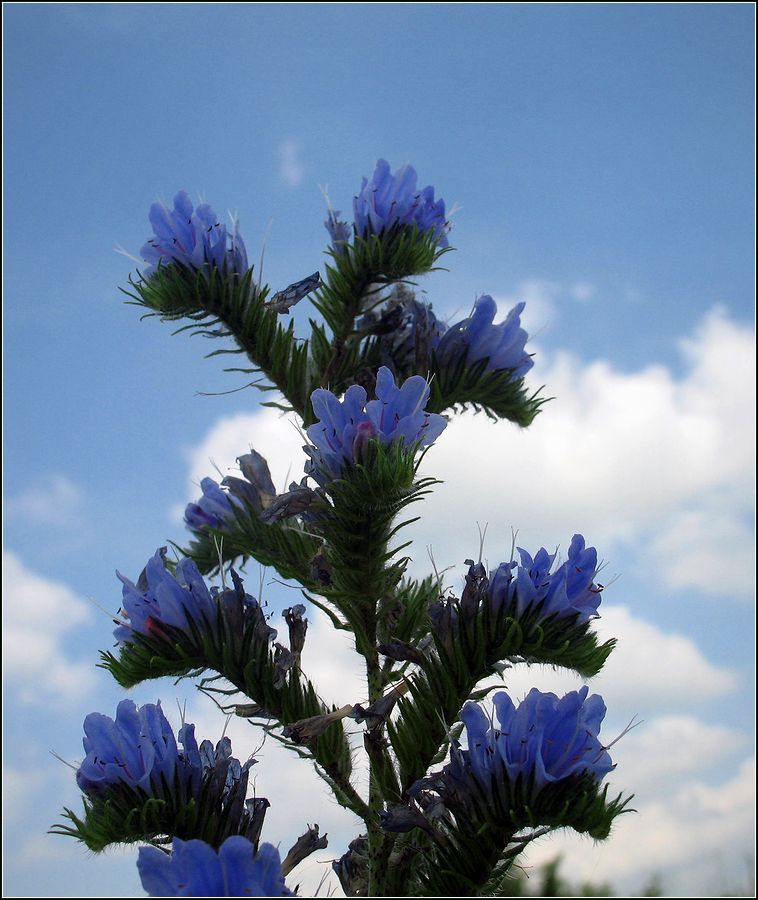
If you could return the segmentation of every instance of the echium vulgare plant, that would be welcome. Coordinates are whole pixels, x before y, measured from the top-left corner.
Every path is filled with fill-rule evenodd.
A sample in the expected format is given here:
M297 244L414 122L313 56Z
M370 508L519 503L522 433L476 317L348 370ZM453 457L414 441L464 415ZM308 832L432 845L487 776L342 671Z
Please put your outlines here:
M601 598L597 553L579 533L568 539L565 560L543 548L519 549L492 569L467 558L459 595L443 590L439 577L410 578L407 546L396 542L408 506L430 491L436 481L418 474L420 458L440 439L451 415L466 407L528 428L544 401L524 383L532 366L519 303L502 318L492 297L481 295L465 318L448 324L411 288L450 248L445 204L430 186L420 189L411 165L394 171L381 159L353 199L352 220L329 208L327 262L320 270L272 294L254 275L235 221L227 229L206 203L195 208L185 191L149 210L154 234L141 249L146 265L130 279L129 300L156 317L214 338L229 339L247 360L260 388L279 392L272 404L298 416L308 457L300 480L278 494L264 456L252 449L240 453L238 475L201 480L201 495L185 509L190 542L173 554L159 546L136 579L119 574L122 590L112 648L99 663L125 688L162 676L203 678L198 687L224 695L223 708L246 718L312 765L340 803L363 823L353 842L335 852L334 870L347 896L470 896L506 893L510 870L531 841L554 829L569 828L602 840L629 800L610 796L604 779L615 766L599 734L606 705L585 686L562 697L534 689L519 703L484 682L522 662L560 666L588 679L602 668L615 642L600 643L593 628ZM166 896L290 896L298 885L289 875L308 854L327 845L317 826L307 826L285 854L277 838L261 841L268 799L247 795L252 758L233 757L230 739L197 741L194 726L185 722L175 736L158 703L140 707L123 699L113 718L93 712L84 719L84 757L76 773L84 807L53 827L97 852L114 843L139 843L138 871L147 893ZM282 642L258 600L248 593L237 570L251 558L300 585L305 600L325 612L335 628L349 631L366 668L366 693L342 698L340 707L324 702L300 661L308 627L305 603L283 610L287 633ZM297 336L290 309L307 296L315 309L307 339ZM359 789L353 766L361 751L370 774L366 791Z

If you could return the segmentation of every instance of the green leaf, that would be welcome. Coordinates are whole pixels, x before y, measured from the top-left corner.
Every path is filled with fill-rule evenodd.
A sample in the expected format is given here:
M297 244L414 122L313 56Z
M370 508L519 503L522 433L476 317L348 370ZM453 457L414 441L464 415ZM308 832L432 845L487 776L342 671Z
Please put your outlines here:
M463 357L454 365L440 365L433 352L429 369L431 392L430 399L426 409L430 412L441 413L450 409L463 409L469 407L477 411L483 411L492 419L506 419L524 427L529 426L547 400L539 397L540 389L530 394L527 390L523 378L514 379L511 370L487 370L487 358L468 365Z

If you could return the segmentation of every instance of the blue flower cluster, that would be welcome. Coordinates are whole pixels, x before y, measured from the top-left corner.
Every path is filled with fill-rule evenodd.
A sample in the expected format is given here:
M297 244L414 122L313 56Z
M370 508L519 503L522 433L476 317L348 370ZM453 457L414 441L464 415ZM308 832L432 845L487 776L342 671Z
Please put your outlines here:
M529 336L520 324L520 316L526 305L522 302L513 307L501 323L493 324L498 307L490 295L483 295L477 300L471 316L451 326L437 319L432 311L431 304L420 301L403 284L394 288L379 312L371 311L359 320L357 327L364 334L378 337L382 361L399 373L427 371L431 357L435 356L440 369L453 369L461 363L470 366L484 361L484 371L510 370L512 381L522 377L534 366L531 357L524 349Z
M134 633L146 635L160 634L162 625L184 630L190 622L215 624L217 615L217 602L207 587L194 561L188 558L181 560L176 567L175 576L165 566L166 548L159 548L143 570L136 585L129 579L117 572L117 576L123 584L122 599L122 613L127 621L117 627L114 631L115 638L121 643L131 642Z
M580 627L596 616L601 600L602 587L595 585L593 580L597 572L597 553L594 547L586 547L583 535L577 534L572 537L567 560L551 574L551 568L556 556L541 548L533 559L525 550L518 548L521 564L512 561L501 564L488 575L482 563L470 563L461 599L442 597L429 605L428 612L436 637L448 646L458 640L459 630L478 615L487 604L490 622L496 629L502 626L506 617L523 618L528 615L536 625L554 616L560 619L574 617L574 624Z
M440 366L452 366L463 357L468 365L487 359L485 370L512 370L514 380L520 378L533 367L533 361L525 351L525 345L528 337L527 333L520 325L520 316L525 306L522 301L511 309L502 323L493 324L498 306L490 295L482 295L476 302L472 316L450 327L441 337L434 348Z
M353 202L354 228L357 235L364 238L372 234L379 235L397 226L415 225L420 233L431 232L440 247L448 246L447 233L449 226L445 212L445 202L441 199L434 201L434 186L428 186L421 190L417 190L417 173L411 165L404 165L393 174L387 161L379 158L371 179L363 178L361 188ZM340 213L330 210L325 225L330 234L336 252L340 253L351 234L350 226L338 219Z
M365 389L359 385L350 385L341 402L330 390L316 389L311 396L314 411L319 421L306 430L311 444L304 448L310 459L306 465L306 471L322 487L340 476L346 466L358 464L364 459L369 440L376 438L385 446L400 441L408 448L430 446L448 424L442 416L424 411L430 395L429 385L420 375L407 379L399 389L389 369L382 366L378 371L376 385L376 399L368 402Z
M195 210L187 192L181 191L175 195L173 209L169 209L164 203L153 203L150 209L149 218L155 236L148 240L140 251L143 258L150 265L142 272L147 278L154 273L159 264L164 266L176 263L207 274L215 267L223 275L235 273L242 275L247 272L249 267L244 243L238 231L238 223L234 219L230 233L218 220L212 208L207 204L200 204Z
M496 727L477 703L465 703L460 717L466 726L468 749L454 748L448 769L450 777L458 781L471 777L488 789L493 782L515 782L520 777L533 784L535 792L556 781L587 773L598 783L615 767L610 756L597 737L607 709L600 695L588 696L587 686L559 698L554 694L532 689L517 709L506 692L497 692L492 698L500 727Z
M164 635L164 625L187 633L191 622L201 631L219 628L219 615L225 640L241 637L250 629L254 631L256 640L267 644L277 637L277 631L269 626L258 601L245 592L243 583L235 571L231 571L233 587L224 589L213 586L209 591L193 559L186 558L177 563L175 576L165 566L166 548L160 548L150 560L135 584L117 572L123 584L122 613L124 620L114 631L114 635L121 644L133 643L135 633L150 637Z
M296 896L285 884L279 851L269 843L260 844L256 853L254 845L243 836L231 836L224 841L218 850L201 840L184 841L174 837L171 856L153 846L140 848L137 865L143 887L149 896L244 897Z
M601 601L601 589L592 582L597 572L597 550L593 547L586 547L584 536L575 533L569 547L567 560L553 572L549 572L557 556L541 548L533 559L525 550L518 548L521 561L520 566L514 561L500 564L496 570L490 574L488 588L490 608L493 614L504 607L520 618L528 609L539 609L540 620L552 615L564 616L577 615L577 624L584 624L596 615Z
M174 733L159 704L146 704L138 709L132 700L123 700L118 704L115 721L101 713L91 713L85 719L83 744L86 756L77 771L76 778L79 788L87 795L100 796L117 787L125 787L159 797L176 785L193 796L198 796L205 777L211 772L218 776L226 795L243 781L246 788L248 771L252 760L242 765L231 754L231 741L225 737L214 747L207 739L198 747L194 734L194 725L186 724L179 730L178 739L183 748L179 750Z

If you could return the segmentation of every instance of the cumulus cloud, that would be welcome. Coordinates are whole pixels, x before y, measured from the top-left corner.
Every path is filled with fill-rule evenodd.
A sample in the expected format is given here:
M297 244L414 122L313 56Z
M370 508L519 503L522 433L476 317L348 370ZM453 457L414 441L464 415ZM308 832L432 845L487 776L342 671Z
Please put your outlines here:
M611 606L604 603L601 607L602 617L593 624L601 641L617 637L618 643L602 671L591 680L591 692L601 694L621 727L620 717L628 720L635 716L645 719L665 711L699 709L704 701L726 695L737 689L739 682L735 673L710 663L692 639L680 634L667 632L632 614L623 606ZM570 671L543 666L521 667L506 672L504 677L509 691L514 697L523 697L534 686L559 694L576 689L579 683L578 676Z
M686 583L708 593L750 595L753 569L752 536L747 510L752 498L754 445L754 339L751 331L732 322L722 310L714 310L681 346L686 371L679 377L660 364L625 374L603 359L586 364L564 351L547 360L539 355L530 382L547 384L547 393L554 398L529 429L523 430L468 413L454 417L442 438L424 460L424 471L444 480L426 500L423 519L411 532L423 545L432 542L438 566L457 565L477 550L476 522L489 522L486 549L493 564L510 552L512 527L519 530L519 544L529 548L566 546L573 532L580 531L606 554L637 541L642 556L659 563L658 585L677 587ZM718 566L719 576L703 562L725 551L732 566Z
M614 746L612 753L618 767L613 776L614 785L635 793L636 797L646 802L654 798L676 793L690 776L706 774L718 766L720 771L725 771L724 760L742 752L748 741L747 735L735 729L702 721L691 715L673 714L658 717L645 722L628 734Z
M278 150L280 175L287 185L293 188L299 186L302 181L304 173L304 168L300 159L300 152L299 145L294 141L290 140L286 140L280 143Z
M62 474L52 474L39 483L16 495L7 499L5 506L7 516L11 519L15 518L24 520L36 525L58 525L70 522L79 510L83 499L81 489Z
M527 854L528 864L537 866L561 854L571 862L571 881L609 881L622 893L625 889L633 896L641 891L644 879L657 872L663 877L665 894L676 896L701 896L730 894L725 889L725 876L735 876L753 844L755 765L753 759L748 759L731 775L714 784L697 780L678 787L675 791L643 803L636 798L633 805L638 812L623 815L616 821L610 839L598 844L570 832L561 833L535 844Z
M7 599L3 606L3 658L5 676L14 683L20 701L37 703L49 702L50 697L63 700L78 698L95 684L95 673L92 664L75 662L63 652L63 637L65 633L90 619L89 608L66 585L48 579L29 570L14 553L3 551L3 592Z

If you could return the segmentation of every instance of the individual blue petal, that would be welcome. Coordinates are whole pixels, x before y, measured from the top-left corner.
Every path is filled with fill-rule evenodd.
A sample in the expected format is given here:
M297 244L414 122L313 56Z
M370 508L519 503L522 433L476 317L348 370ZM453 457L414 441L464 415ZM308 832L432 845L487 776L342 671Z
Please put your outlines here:
M181 841L175 837L173 847L173 857L176 867L183 873L179 896L213 897L226 895L221 861L213 847L201 840Z
M239 222L236 218L232 218L232 229L229 239L230 243L228 264L233 272L243 273L249 270L248 258L244 241L239 231Z
M227 896L294 896L285 883L279 851L269 843L261 843L256 854L252 852L253 848L249 841L241 837L229 837L218 851L224 873Z
M459 717L466 727L469 758L475 775L484 781L489 770L489 744L488 727L491 723L478 703L469 702L464 705Z
M180 729L178 733L178 741L182 744L184 756L191 767L195 768L199 771L203 770L203 762L195 735L195 724L185 723Z
M188 894L180 893L186 886L183 873L177 865L173 864L173 859L162 850L155 847L140 847L138 854L137 865L142 887L150 897L188 896ZM179 839L175 838L174 843L175 847Z

